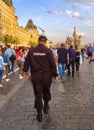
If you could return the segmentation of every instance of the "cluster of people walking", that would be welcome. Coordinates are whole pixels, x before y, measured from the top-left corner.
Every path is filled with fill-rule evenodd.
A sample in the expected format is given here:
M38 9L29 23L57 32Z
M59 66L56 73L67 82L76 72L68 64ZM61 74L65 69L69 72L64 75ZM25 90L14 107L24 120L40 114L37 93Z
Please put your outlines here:
M57 49L52 47L52 45L50 49L51 49L54 56L55 60L57 64L58 70L59 75L61 80L64 81L65 72L67 72L67 76L73 75L71 76L74 77L75 73L75 71L79 71L80 67L80 66L86 57L89 61L90 64L94 59L93 58L94 47L91 44L85 48L80 48L80 47L76 45L75 47L72 45L69 46L71 47L67 47L65 43L61 43L61 47L57 48Z
M18 67L19 69L19 79L22 79L23 77L23 70L22 72L24 62L25 60L26 55L28 51L27 47L26 49L22 47L16 48L11 48L10 44L9 46L8 44L7 47L4 47L0 46L0 87L3 87L3 74L5 75L6 79L5 78L6 82L10 81L9 74L14 72L14 69Z
M15 64L17 64L19 69L19 79L22 79L23 77L23 71L25 76L30 75L31 75L32 78L30 78L32 82L33 86L34 93L35 97L35 101L34 105L37 111L37 119L40 123L41 122L43 117L42 114L43 114L42 111L43 109L44 114L48 114L49 110L49 102L51 99L51 94L50 89L53 77L55 81L58 75L63 82L64 80L65 72L67 72L67 76L72 76L72 79L75 75L75 70L78 71L79 71L80 65L83 60L84 62L85 53L85 51L87 55L89 60L89 64L92 60L92 59L94 48L90 46L85 50L86 49L81 49L77 46L73 47L73 45L69 45L71 46L67 48L65 43L61 43L61 47L57 48L58 49L52 47L48 48L45 46L47 39L46 37L42 35L38 39L38 44L36 47L28 48L18 47L20 48L11 48L8 44L6 48L0 47L0 87L3 87L3 71L5 67L6 82L10 80L8 75L9 75L10 72L14 72Z
M58 68L59 74L61 79L63 80L65 74L65 70L67 70L67 74L68 76L72 74L72 77L74 77L75 68L76 66L76 71L79 71L80 61L80 55L81 53L77 45L74 49L73 45L72 45L67 49L64 43L62 43L60 48L57 49L57 58ZM72 67L72 71L71 73L71 69Z

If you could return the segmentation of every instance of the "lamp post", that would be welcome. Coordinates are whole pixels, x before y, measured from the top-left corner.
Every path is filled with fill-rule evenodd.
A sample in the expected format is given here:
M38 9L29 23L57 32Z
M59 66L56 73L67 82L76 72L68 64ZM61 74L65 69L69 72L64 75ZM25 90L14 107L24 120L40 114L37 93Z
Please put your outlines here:
M41 27L37 27L42 31L42 35L44 35L44 31L45 33L44 29L41 28Z

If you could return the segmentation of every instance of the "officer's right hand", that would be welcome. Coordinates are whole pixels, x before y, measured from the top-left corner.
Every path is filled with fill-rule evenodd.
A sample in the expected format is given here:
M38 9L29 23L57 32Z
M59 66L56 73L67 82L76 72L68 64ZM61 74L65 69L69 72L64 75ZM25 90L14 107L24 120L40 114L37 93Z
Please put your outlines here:
M55 81L57 77L54 77L54 79Z

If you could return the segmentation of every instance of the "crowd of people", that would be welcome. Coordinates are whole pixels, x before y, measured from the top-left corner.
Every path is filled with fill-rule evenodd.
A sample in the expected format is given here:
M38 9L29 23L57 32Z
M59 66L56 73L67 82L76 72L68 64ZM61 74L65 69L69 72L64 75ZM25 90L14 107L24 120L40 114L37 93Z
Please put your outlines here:
M30 48L22 47L15 47L13 48L9 45L7 45L7 47L0 46L0 88L4 87L3 86L3 77L4 73L6 77L6 82L8 82L10 80L9 75L9 73L13 73L15 69L16 68L14 67L19 68L19 73L18 77L19 79L23 79L23 71L25 76L28 75L32 80L35 97L35 108L36 108L38 113L37 118L38 122L42 121L42 107L44 112L44 113L48 113L49 106L48 103L50 101L51 97L50 88L52 80L52 78L53 76L55 80L57 76L64 82L65 72L67 72L67 76L72 76L72 79L75 75L75 71L79 72L80 64L85 61L84 60L85 57L89 59L89 64L93 60L93 56L94 48L91 44L87 47L82 49L77 46L70 45L70 47L67 47L65 43L61 43L61 46L57 48L53 48L53 46L50 46L50 48L45 47L45 42L46 44L47 38L44 36L40 36L38 40L38 45L35 47ZM44 106L43 108L42 98L43 97L44 102Z
M94 60L92 57L93 57L94 48L91 44L86 48L78 48L78 46L75 46L75 49L72 45L68 48L67 49L66 44L62 43L61 42L61 47L57 48L54 48L51 44L50 49L52 51L55 61L57 65L57 69L60 77L60 79L64 80L64 76L66 71L68 76L72 74L72 77L74 77L75 67L77 72L78 71L79 71L80 64L81 64L83 60L84 62L85 55L87 55L86 59L87 57L89 60L89 62L90 64L92 60ZM16 65L19 69L19 79L22 79L23 77L23 70L22 72L24 61L25 63L25 58L29 50L29 48L21 47L12 48L10 45L7 45L7 47L0 46L0 87L3 87L3 73L5 73L6 77L6 82L10 80L8 75L10 74L8 73L14 72L14 69ZM29 77L30 79L30 68L28 72ZM70 69L72 68L72 73Z
M85 48L80 48L80 47L76 45L75 47L72 45L69 46L71 47L67 47L65 43L61 43L61 47L57 48L57 49L51 46L50 48L52 51L54 57L57 64L58 70L59 75L61 80L64 81L65 72L67 71L67 76L73 75L71 76L74 77L75 71L79 71L80 65L81 64L83 64L81 63L85 61L84 60L86 57L89 61L90 64L94 59L93 58L94 47L90 44Z
M4 87L3 86L3 74L5 75L6 79L5 78L6 82L10 81L9 74L14 72L15 68L19 68L19 73L18 78L21 79L23 78L23 70L22 72L24 62L25 60L25 58L29 49L30 48L20 47L13 48L9 45L7 45L7 47L0 46L0 88Z

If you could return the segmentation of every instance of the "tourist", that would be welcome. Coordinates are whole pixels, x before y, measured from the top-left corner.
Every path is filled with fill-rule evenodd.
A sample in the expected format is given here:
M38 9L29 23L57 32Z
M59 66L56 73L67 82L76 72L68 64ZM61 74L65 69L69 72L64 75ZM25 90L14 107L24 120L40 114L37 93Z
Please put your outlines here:
M3 86L2 82L3 84L3 77L2 79L3 75L4 63L4 61L2 56L1 47L0 50L0 88L4 87Z
M16 53L17 63L17 64L19 68L19 79L23 79L23 73L22 68L23 70L23 64L25 60L24 57L23 48L19 48Z
M51 50L54 57L55 61L57 61L57 49L52 45L50 45L50 50Z
M94 49L91 44L90 44L88 48L88 53L89 63L91 63L93 54Z
M76 53L74 47L73 49L73 45L72 44L68 50L69 58L69 64L67 66L68 72L68 76L71 74L70 69L70 65L72 68L72 77L74 77L74 73L75 65L75 59Z
M10 45L7 45L6 52L5 50L6 56L7 54L10 62L10 56L14 53L15 55L15 50L13 48L12 49ZM10 73L11 72L10 67L10 63L9 61L8 68L8 73Z
M84 61L85 55L85 49L82 48L81 51L82 61Z
M5 51L4 55L4 59L5 69L6 81L9 81L10 80L8 76L10 69L9 65L10 67L10 59L8 58L10 58L8 53Z
M14 69L16 57L14 51L10 57L11 67L11 71L14 72Z
M80 61L80 51L78 47L78 46L75 47L76 55L75 59L76 67L76 71L79 71Z
M38 40L38 45L34 48L30 49L30 50L27 56L24 64L24 68L23 71L27 73L30 66L31 70L32 76L32 80L33 86L35 97L35 107L37 110L37 119L40 123L42 120L42 108L45 114L48 114L49 110L49 102L51 98L51 94L50 90L52 79L52 77L56 78L57 74L57 71L55 61L51 50L45 47L45 46L47 39L45 36L40 36ZM43 105L43 99L44 101L44 108Z
M65 69L66 64L66 60L68 56L68 51L65 47L65 45L66 44L62 43L60 48L58 48L57 52L58 66L58 67L60 78L63 82L64 81Z

